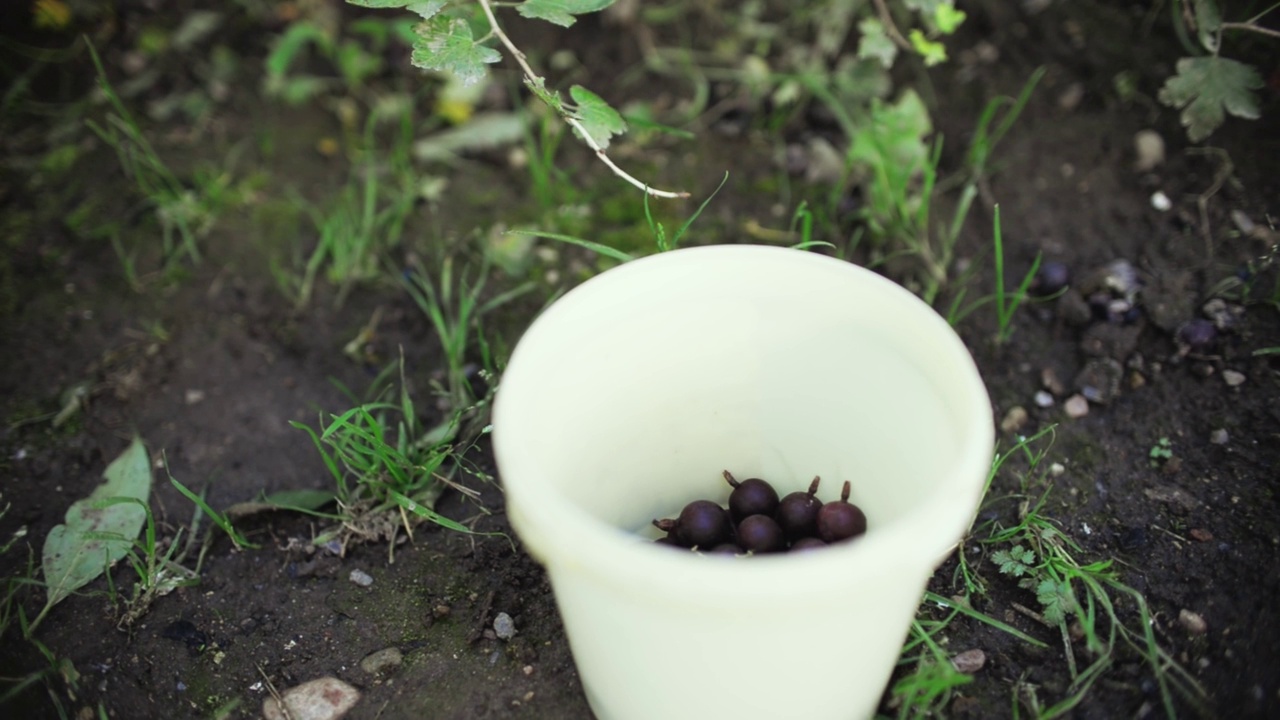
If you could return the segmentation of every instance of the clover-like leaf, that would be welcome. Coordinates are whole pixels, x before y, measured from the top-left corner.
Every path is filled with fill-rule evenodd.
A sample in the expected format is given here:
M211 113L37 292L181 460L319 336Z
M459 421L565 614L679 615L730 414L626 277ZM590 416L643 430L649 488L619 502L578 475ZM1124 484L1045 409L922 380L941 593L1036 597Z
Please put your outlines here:
M497 51L475 42L471 28L466 19L445 17L437 15L419 24L415 29L417 37L411 56L411 63L420 68L450 73L465 85L475 83L486 75L485 64L497 63L502 57Z
M517 11L522 15L529 18L541 19L565 27L571 26L577 19L573 16L599 11L613 4L617 0L527 0L516 7Z
M581 86L576 85L570 88L570 95L577 106L572 116L579 121L586 130L591 139L599 149L607 149L612 135L620 135L626 131L626 124L620 114L594 93Z
M1180 59L1176 66L1177 74L1167 79L1157 95L1160 102L1168 106L1182 109L1181 122L1187 129L1189 138L1196 143L1205 139L1224 122L1226 112L1244 119L1257 119L1260 114L1258 101L1252 90L1262 87L1264 81L1253 67L1223 57L1208 56Z
M857 51L857 57L865 59L877 59L884 68L891 68L898 52L897 47L888 36L881 22L877 19L868 17L859 22L858 27L860 38Z
M404 8L419 15L424 19L430 19L442 10L447 5L447 0L346 0L350 4L358 6L377 9Z

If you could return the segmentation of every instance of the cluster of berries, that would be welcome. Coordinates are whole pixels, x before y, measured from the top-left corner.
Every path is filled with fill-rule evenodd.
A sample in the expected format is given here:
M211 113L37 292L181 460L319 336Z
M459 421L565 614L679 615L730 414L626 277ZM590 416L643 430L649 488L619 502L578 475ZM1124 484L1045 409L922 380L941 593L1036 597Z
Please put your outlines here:
M710 500L696 500L686 505L675 519L654 519L653 524L666 533L657 543L714 554L744 555L807 550L853 539L866 532L866 518L861 509L848 501L852 484L844 482L840 500L824 503L816 497L821 478L815 477L807 491L794 492L780 499L775 489L765 480L754 478L739 481L726 469L723 474L732 489L726 508Z

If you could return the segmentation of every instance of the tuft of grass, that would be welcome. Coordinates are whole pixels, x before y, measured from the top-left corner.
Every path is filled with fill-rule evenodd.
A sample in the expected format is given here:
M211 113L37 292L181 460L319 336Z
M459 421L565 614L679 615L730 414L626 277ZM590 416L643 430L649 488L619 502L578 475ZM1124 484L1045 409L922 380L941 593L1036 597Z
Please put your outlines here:
M161 268L167 273L173 272L184 259L196 264L202 260L198 241L211 230L218 215L228 207L243 202L252 191L252 183L233 183L229 172L200 168L194 173L189 187L163 161L108 80L103 64L92 43L87 44L96 71L98 86L110 109L102 123L89 119L85 123L95 134L114 150L125 173L137 186L161 228ZM142 282L138 261L141 245L127 246L118 223L109 222L90 234L109 237L131 287L141 290Z
M308 210L317 232L317 242L303 263L299 258L290 265L275 261L271 266L277 282L300 310L311 302L318 279L322 277L337 288L335 306L340 306L355 285L382 277L384 260L388 251L398 246L418 199L416 176L409 157L413 129L408 107L402 109L397 139L387 161L380 162L375 151L375 135L380 117L373 113L366 123L363 143L365 159L353 169L351 177L336 198L321 206L309 205Z
M1158 644L1152 612L1143 594L1123 581L1114 559L1083 560L1084 551L1046 512L1051 486L1033 499L1027 492L1032 483L1042 478L1054 428L1050 426L994 455L984 494L983 509L1009 500L1018 501L1018 522L1005 527L997 518L975 525L956 551L957 567L950 580L965 593L949 600L930 591L904 648L900 665L914 665L912 672L901 677L889 691L889 705L902 717L922 717L940 714L954 695L953 690L969 681L957 675L938 639L949 624L962 617L984 623L1038 648L1050 648L1048 643L971 608L969 598L987 594L992 581L984 580L969 553L970 549L996 569L998 576L1027 594L1030 607L1014 603L1012 607L1061 639L1062 661L1071 680L1062 696L1047 702L1040 697L1040 690L1021 679L1013 686L1013 717L1025 711L1038 719L1068 716L1119 661L1136 657L1154 678L1166 717L1176 718L1176 698L1202 711L1206 694L1195 678ZM1002 471L1015 476L1020 488L1016 494L992 497L990 492L996 478ZM930 605L949 611L943 619L932 618ZM1010 472L1008 461L1017 457L1024 465Z
M190 543L179 552L183 528L179 529L163 553L157 538L156 523L149 506L137 498L120 497L105 499L99 506L104 507L112 505L134 503L145 511L146 523L142 540L127 538L118 533L85 533L85 537L125 542L131 545L126 557L136 576L131 596L123 600L123 609L118 620L118 627L130 627L147 612L156 599L170 593L177 588L194 586L199 583L199 570L203 560L203 551L195 569L189 569L182 564L190 547ZM115 606L121 604L110 572L107 572L109 594ZM193 520L192 537L199 517L198 511Z

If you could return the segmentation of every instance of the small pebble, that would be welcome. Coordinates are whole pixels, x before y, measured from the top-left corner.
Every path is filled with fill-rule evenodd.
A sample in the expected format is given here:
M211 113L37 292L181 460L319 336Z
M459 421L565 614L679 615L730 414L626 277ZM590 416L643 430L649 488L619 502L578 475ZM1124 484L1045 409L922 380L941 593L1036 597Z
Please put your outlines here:
M1219 428L1214 430L1210 433L1209 440L1210 443L1218 445L1226 445L1229 441L1229 435L1227 430Z
M1079 106L1085 95L1085 89L1082 83L1072 83L1065 88L1059 95L1057 99L1058 106L1063 110L1069 112L1073 111Z
M1134 137L1134 148L1136 157L1135 168L1138 172L1149 172L1164 162L1166 153L1164 140L1160 134L1153 130L1145 129L1136 133Z
M195 405L205 400L206 394L203 390L195 389L188 389L184 395L184 400L187 405Z
M524 665L522 668L523 675L530 676L534 673L534 667L531 665Z
M513 620L510 615L504 612L500 612L496 616L493 622L493 630L498 638L504 640L509 640L514 637L517 631Z
M952 658L952 662L957 671L966 674L973 674L981 670L985 663L985 654L983 650L979 649L972 649L960 653Z
M373 652L360 661L360 666L363 671L371 675L379 675L393 670L401 665L403 661L403 656L400 650L394 647L389 647L384 649Z
M1162 212L1166 212L1172 208L1172 203L1166 194L1161 191L1157 191L1151 196L1150 201L1153 208Z
M302 684L284 691L281 696L284 707L273 697L269 697L264 700L262 715L266 720L335 720L344 716L360 699L360 691L350 685L333 677L325 677Z
M1026 425L1029 418L1027 411L1022 406L1013 406L1006 414L1000 425L1003 432L1016 432Z
M1058 477L1064 474L1066 469L1063 463L1055 462L1050 464L1049 471L1051 476Z
M1182 609L1179 613L1178 620L1179 624L1190 634L1194 636L1203 635L1207 632L1207 623L1201 615L1187 609Z
M1067 399L1064 405L1064 409L1068 417L1075 419L1081 418L1087 415L1089 411L1089 404L1085 397L1079 394L1076 394Z
M1034 395L1034 401L1037 406L1041 408L1048 408L1053 406L1055 402L1053 395L1047 391L1041 390Z
M1046 367L1041 372L1041 381L1043 388L1056 395L1060 395L1065 394L1066 388L1054 369L1050 367Z
M1188 531L1189 538L1190 537L1198 542L1209 542L1213 540L1213 536L1209 531L1199 528L1194 528Z
M1223 379L1229 387L1235 387L1239 386L1245 382L1246 377L1243 373L1233 370L1223 370L1222 375Z
M357 569L356 570L352 570L349 576L350 581L362 587L370 587L374 581L373 577L361 570Z

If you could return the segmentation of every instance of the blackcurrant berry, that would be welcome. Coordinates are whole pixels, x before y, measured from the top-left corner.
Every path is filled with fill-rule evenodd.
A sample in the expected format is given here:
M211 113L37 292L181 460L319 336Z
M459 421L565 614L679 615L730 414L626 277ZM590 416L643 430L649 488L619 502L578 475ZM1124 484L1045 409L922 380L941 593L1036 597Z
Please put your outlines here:
M696 500L686 505L676 520L654 520L653 525L667 532L678 544L684 547L710 548L728 540L730 535L731 525L729 518L724 509L715 503L707 500Z
M793 541L803 537L812 537L817 535L817 515L823 504L815 495L821 478L815 477L807 492L792 492L781 500L773 516L787 538Z
M827 543L834 543L853 538L865 533L867 524L865 514L855 505L847 502L851 489L851 482L845 481L840 500L823 505L817 515L818 536Z
M736 480L729 471L725 470L723 474L726 480L734 489L729 496L728 505L732 519L736 522L754 514L772 515L777 508L779 497L775 489L767 482L758 478L751 478L741 481Z
M785 538L782 530L774 519L765 515L752 515L745 518L739 524L737 530L739 547L756 554L761 554L781 551L785 546Z
M805 537L793 542L790 548L790 552L797 552L826 547L827 543L816 537Z

